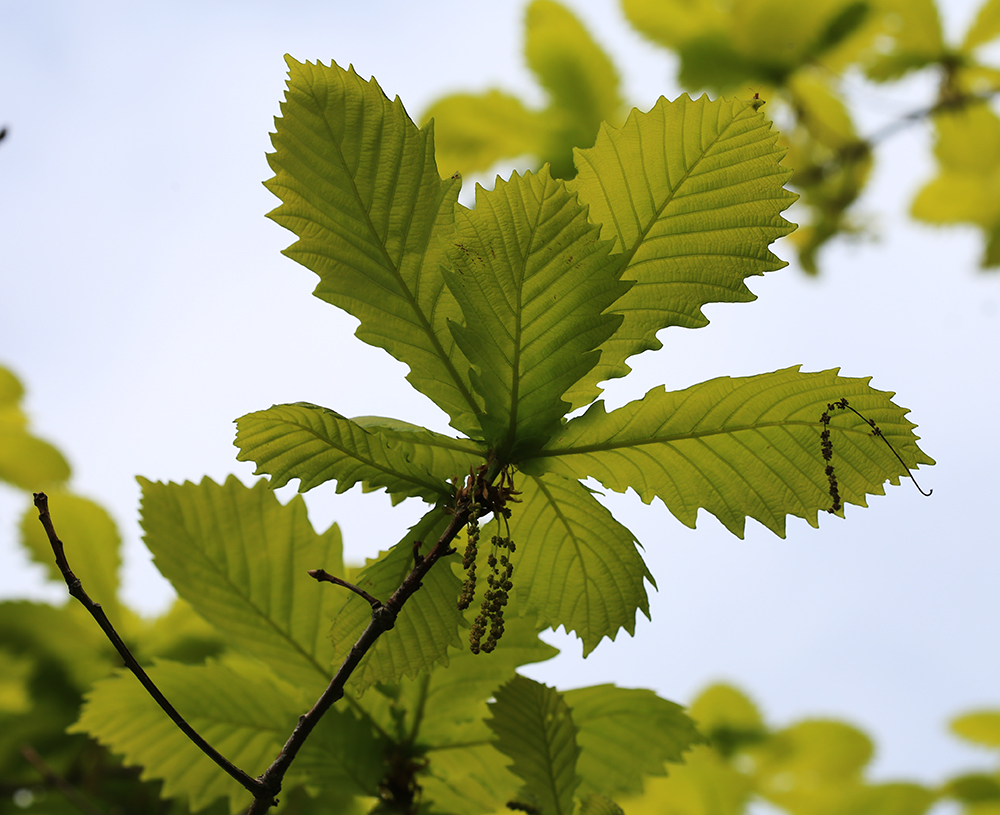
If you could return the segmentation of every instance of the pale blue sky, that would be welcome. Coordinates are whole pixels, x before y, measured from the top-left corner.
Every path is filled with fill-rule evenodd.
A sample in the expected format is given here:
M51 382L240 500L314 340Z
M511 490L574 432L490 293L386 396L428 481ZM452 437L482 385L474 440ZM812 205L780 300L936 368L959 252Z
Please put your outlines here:
M308 400L348 415L388 414L446 431L443 415L405 383L403 366L353 338L354 321L311 296L315 276L278 254L293 237L263 217L277 202L260 184L268 175L264 154L285 79L283 56L354 64L417 115L441 92L500 84L539 100L520 56L522 2L327 3L1 3L0 120L11 131L0 147L0 360L24 379L36 430L66 451L75 468L74 487L111 508L126 540L125 595L138 609L160 609L169 595L139 542L136 473L159 481L252 476L252 466L235 462L233 418L276 402ZM709 515L688 531L660 503L646 507L633 496L609 496L608 503L643 543L660 592L651 592L653 620L579 661L579 644L557 635L564 656L530 675L564 687L608 681L651 688L682 703L712 679L731 679L753 694L775 724L808 714L853 719L878 739L878 774L937 780L946 772L987 761L945 735L946 718L975 705L1000 706L1000 656L994 628L1000 613L1000 542L995 519L1000 448L994 417L1000 396L995 359L1000 343L1000 277L976 272L981 243L973 231L917 228L904 215L913 192L930 173L928 128L918 125L885 144L878 152L878 174L860 209L870 212L879 241L833 247L824 257L824 277L810 281L793 267L750 281L757 303L708 307L709 328L663 332L664 351L634 360L634 374L607 389L613 407L662 384L678 389L720 375L747 375L801 363L806 371L840 366L848 376L873 376L873 386L898 393L937 466L919 471L927 500L907 482L841 520L825 516L818 531L792 519L784 541L750 522L746 541L735 540ZM420 512L356 490L336 497L331 486L306 496L316 526L340 522L349 555L357 560L392 543ZM647 108L659 94L675 95L670 61L629 32L612 0L581 0L573 4L622 68L630 101ZM7 490L0 493L0 595L62 596L41 588L39 572L24 565L13 541L21 500ZM927 100L933 84L918 80L897 88L867 89L851 84L869 130ZM972 3L947 3L951 31L969 20Z

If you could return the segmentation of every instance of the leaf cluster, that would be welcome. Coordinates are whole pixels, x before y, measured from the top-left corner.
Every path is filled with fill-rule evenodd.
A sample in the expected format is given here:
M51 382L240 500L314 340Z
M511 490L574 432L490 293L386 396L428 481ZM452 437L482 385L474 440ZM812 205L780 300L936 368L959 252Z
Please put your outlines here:
M783 127L781 141L794 172L791 182L808 212L808 221L792 236L802 268L812 275L818 272L820 249L833 238L866 234L869 218L854 207L871 176L877 145L905 125L930 118L936 134L937 175L920 190L912 204L913 217L932 224L969 223L981 229L986 243L982 267L1000 266L1000 215L997 211L1000 119L988 102L1000 92L1000 72L984 49L1000 35L1000 3L986 0L959 44L945 41L939 11L933 0L827 0L799 4L784 0L620 0L626 21L643 37L676 56L679 86L765 101ZM424 114L438 123L441 168L466 173L487 171L499 161L517 159L551 164L554 176L569 178L576 174L571 159L573 147L590 147L598 130L593 114L600 110L605 121L616 123L622 119L621 87L612 60L569 9L552 0L533 0L525 15L525 59L547 96L548 107L536 111L511 94L492 89L482 94L457 93L439 99ZM874 134L861 135L847 98L845 78L861 76L877 85L876 94L918 72L935 76L937 94L923 106Z
M560 693L516 674L517 667L553 656L537 632L560 625L580 636L586 654L649 611L644 582L653 582L633 535L600 504L585 479L662 502L688 527L704 508L740 537L749 516L781 536L789 514L817 525L819 510L842 512L932 460L920 450L906 411L863 380L790 368L751 377L713 379L672 394L659 387L619 410L606 410L599 383L628 373L630 356L660 347L661 328L706 326L705 304L754 300L745 279L784 266L768 246L794 228L780 214L792 201L776 135L754 102L683 98L631 113L620 129L602 125L592 147L572 153L577 175L565 182L545 167L477 191L475 209L458 204L460 178L438 174L432 125L418 129L400 103L350 70L289 60L289 86L274 135L269 188L282 202L269 216L298 236L286 253L319 276L315 294L359 319L358 336L409 366L408 381L448 416L454 437L396 419L345 416L307 401L275 406L237 419L237 455L271 480L162 484L140 478L145 544L181 599L170 615L147 624L117 602L118 537L110 520L91 504L52 493L63 538L82 548L80 575L136 644L150 676L195 729L251 777L264 772L330 690L337 666L350 666L345 700L318 720L284 780L283 805L292 812L488 813L505 801L524 811L615 813L615 796L632 795L701 738L682 710L649 692L604 686ZM227 777L171 724L128 674L107 675L114 659L92 629L66 649L87 645L86 702L70 733L92 735L192 810L245 807L247 787ZM345 563L339 529L313 530L300 495L281 505L272 490L297 478L302 492L330 482L427 503L426 513L396 545L358 569ZM510 554L487 611L505 616L488 654L471 654L462 638L480 610L458 608L464 578L450 548L458 527L479 525ZM11 651L12 704L24 706L33 666L25 648ZM42 445L27 434L14 385L7 388L12 430L25 445ZM572 85L554 62L538 56L538 70L568 92ZM490 546L470 554L480 574L498 574ZM47 610L10 624L24 643ZM51 454L44 477L58 483L69 471ZM44 560L45 538L25 527L25 541ZM836 463L839 491L831 505L829 456ZM830 403L849 400L853 411L828 416ZM309 579L321 571L349 592ZM390 607L407 584L405 614ZM366 642L375 619L389 620Z

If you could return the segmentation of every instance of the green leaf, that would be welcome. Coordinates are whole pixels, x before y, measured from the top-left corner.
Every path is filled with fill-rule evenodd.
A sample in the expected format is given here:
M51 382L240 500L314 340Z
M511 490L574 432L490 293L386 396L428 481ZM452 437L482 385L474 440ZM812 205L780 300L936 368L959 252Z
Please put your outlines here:
M53 523L65 547L65 553L72 569L91 598L102 605L115 625L120 625L121 606L118 600L121 539L114 521L101 506L90 500L67 492L57 491L48 494ZM30 553L32 560L43 565L51 579L63 583L63 577L55 562L51 545L34 507L30 507L22 517L20 527L22 543Z
M391 445L404 447L413 460L418 462L428 473L441 480L450 480L455 484L472 469L484 463L488 456L487 446L482 443L463 438L452 438L400 420L374 416L352 418L354 423L372 432L376 432Z
M518 666L552 659L559 650L539 639L534 616L528 615L506 619L504 634L493 652L473 654L464 642L449 652L447 665L437 665L426 679L423 675L414 680L404 679L400 685L400 701L411 716L419 711L421 715L419 721L410 720L417 742L427 745L431 752L477 741L488 741L490 732L484 721L488 714L487 701L500 684L513 677Z
M98 682L88 694L79 720L69 731L87 733L123 757L126 763L143 767L141 779L163 779L163 797L185 797L193 810L203 809L220 797L229 797L230 812L244 811L252 800L250 793L226 774L182 733L129 672L121 672L118 676ZM188 723L234 764L252 776L262 773L272 762L295 725L304 703L285 687L279 688L261 678L250 678L214 661L200 667L163 662L148 670L149 675Z
M563 692L563 698L572 711L573 721L578 730L577 739L581 752L576 767L582 779L581 791L613 796L640 793L643 788L643 776L665 775L664 762L683 763L683 753L694 745L705 741L681 707L658 696L651 690L621 688L608 684Z
M625 316L622 326L602 347L601 361L570 395L574 407L587 403L595 383L628 373L627 357L661 346L655 332L672 325L695 328L709 323L700 308L710 302L746 302L756 299L744 283L745 278L788 265L768 250L768 245L795 227L779 215L798 197L782 187L791 174L778 163L784 151L778 147L769 121L748 102L682 98L670 103L661 98L649 113L633 112L620 130L603 126L592 149L576 151L579 174L568 186L590 210L591 222L603 224L601 238L615 240L626 266L622 279L637 281L615 304L614 311Z
M31 491L38 491L65 482L70 477L70 467L61 453L54 446L28 433L28 420L20 407L24 394L23 386L17 377L8 369L0 366L0 479L18 488Z
M884 22L880 34L879 50L869 60L864 70L869 78L878 82L899 80L906 73L923 68L946 57L946 49L938 6L933 0L878 0L878 9Z
M980 711L968 713L953 719L951 723L951 730L957 735L970 742L990 748L1000 748L1000 711Z
M571 406L560 398L599 361L597 347L613 333L621 318L603 313L628 287L619 282L619 260L607 257L611 245L598 240L598 229L587 222L587 210L544 169L538 174L513 175L509 182L498 182L493 192L478 186L475 210L460 210L448 254L453 268L447 274L447 282L461 306L465 324L450 326L462 351L475 367L471 381L487 407L479 419L488 443L500 448L499 457L506 461L539 446Z
M754 784L753 778L738 771L715 751L707 747L695 747L687 758L685 764L672 768L669 777L654 777L646 780L644 796L621 800L622 807L630 815L662 815L667 812L673 815L742 815L747 811Z
M575 479L553 475L535 476L527 475L518 482L522 503L514 505L510 521L511 536L518 548L512 558L514 569L512 578L520 603L537 614L539 627L556 627L563 625L582 639L585 656L606 637L614 639L621 628L634 635L637 610L649 617L648 600L643 581L656 585L638 551L635 537Z
M721 31L728 27L730 15L714 0L622 0L621 5L628 22L645 37L673 51L692 39L704 37L713 31Z
M433 750L428 755L429 764L426 772L420 775L419 782L423 789L423 798L433 804L429 811L439 815L472 815L501 812L504 803L515 798L520 782L506 766L507 758L490 743L483 743Z
M284 202L268 216L300 237L285 253L321 277L314 294L360 319L357 336L367 343L382 348L410 367L409 382L450 414L453 426L464 431L474 426L473 417L480 409L469 388L466 363L447 330L447 322L462 317L439 272L443 257L439 238L451 231L460 183L456 177L442 182L434 160L433 127L422 131L411 122L398 98L391 103L374 80L366 83L352 69L297 62L288 56L289 81L268 160L275 175L265 186Z
M573 811L573 795L581 780L575 769L581 751L576 742L577 731L570 709L558 691L521 676L517 676L497 691L491 707L492 717L487 723L497 737L496 748L513 760L510 770L525 782L523 794L546 815L570 815Z
M986 0L980 8L974 21L967 32L962 45L962 51L970 51L995 39L1000 35L1000 0Z
M553 141L546 155L552 162L552 174L557 177L571 177L574 173L572 161L572 148L591 146L602 121L618 122L622 106L618 73L610 58L592 37L580 20L567 8L554 0L535 0L527 8L525 19L525 55L528 65L550 97L551 103L547 113L555 131L549 136Z
M755 744L766 737L767 729L758 708L745 694L730 685L714 684L702 691L691 706L690 713L701 731L719 754L726 757L732 756L736 750L748 744Z
M447 665L447 649L459 642L457 630L462 618L456 606L462 584L446 563L439 563L429 571L420 588L407 602L397 619L394 628L382 635L351 676L348 684L359 694L375 682L393 683L405 676L412 677L442 661ZM425 553L436 543L449 524L451 518L439 507L427 512L401 541L377 559L368 563L352 582L385 603L413 568L414 543L422 540ZM361 596L327 585L327 591L339 597L332 615L333 664L338 667L371 620L371 607Z
M299 492L305 492L330 480L337 480L337 492L342 493L361 481L366 491L386 489L395 504L407 497L418 497L432 503L448 498L453 491L444 479L467 473L469 460L477 460L480 455L476 446L411 426L414 430L404 433L384 434L378 425L369 420L367 427L325 408L307 403L277 405L237 419L236 446L240 448L239 461L255 461L258 466L255 474L272 474L271 488L279 488L294 478L300 479ZM442 463L441 454L448 454Z
M528 155L541 157L545 149L549 127L546 116L542 113L528 109L518 98L498 90L490 90L478 95L465 93L449 95L437 100L424 114L424 121L433 121L435 125L437 163L445 173L455 170L466 174L487 171L502 159Z
M829 404L844 397L865 419L848 410L832 410L830 426L835 471L842 501L866 507L867 494L884 494L883 482L897 484L906 471L886 444L886 440L909 467L935 463L917 447L913 424L904 417L908 411L889 401L893 394L872 389L866 379L838 377L836 370L803 374L795 367L746 378L720 377L676 393L654 388L642 398L608 414L600 401L579 418L570 421L536 458L522 463L525 472L550 471L572 478L594 477L606 487L622 493L631 486L647 504L657 496L683 524L694 528L698 509L706 508L737 536L743 537L746 516L753 518L783 537L786 515L797 515L817 527L817 512L831 506L830 486L821 452L822 416ZM865 418L876 422L885 439L874 437Z
M860 778L863 769L870 761L874 752L872 742L863 732L845 723L832 720L807 720L775 733L753 751L758 774L764 778L786 778L793 785L813 786L840 783Z
M327 621L342 603L342 597L308 576L309 569L322 568L333 573L343 572L341 535L336 525L317 535L308 521L305 504L299 496L282 506L263 480L248 488L231 475L222 486L206 478L199 484L161 484L142 479L142 522L146 542L160 571L195 610L223 634L231 646L263 661L280 677L311 692L320 692L331 678L331 650L327 635Z
M88 612L74 600L60 607L24 600L0 602L0 642L17 654L30 654L48 664L57 665L62 681L72 687L74 697L88 688L98 679L107 676L114 664L120 664L120 659L107 639Z
M624 815L622 808L612 800L598 794L590 794L582 802L578 815Z

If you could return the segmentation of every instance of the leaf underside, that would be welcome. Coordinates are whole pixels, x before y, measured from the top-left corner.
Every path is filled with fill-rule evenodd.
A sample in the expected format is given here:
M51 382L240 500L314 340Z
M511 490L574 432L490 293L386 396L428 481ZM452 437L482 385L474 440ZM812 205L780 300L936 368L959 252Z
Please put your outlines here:
M578 176L567 185L590 210L590 221L604 225L600 237L615 241L615 251L625 254L623 280L636 282L615 304L612 311L622 314L625 322L602 347L601 361L574 392L574 407L590 402L592 384L628 373L625 360L636 353L662 347L655 333L669 326L700 327L709 323L700 307L711 302L745 302L756 299L743 280L787 265L768 249L769 244L795 228L779 214L798 197L782 187L792 172L778 165L784 151L776 146L777 136L768 120L748 102L689 98L685 95L670 103L662 97L648 113L632 112L622 129L602 126L593 148L575 151Z
M487 722L496 736L496 748L513 760L509 769L526 784L522 792L541 812L556 815L572 815L574 794L581 781L575 769L580 752L576 739L577 733L570 709L558 691L522 676L517 676L496 691L491 710L492 716Z
M314 294L359 319L358 338L383 349L410 367L409 382L451 415L453 426L466 432L475 428L474 415L480 410L468 383L468 368L446 325L462 316L438 269L444 255L438 238L452 229L460 179L440 179L435 161L432 125L421 131L408 117L399 99L390 102L374 80L364 81L352 69L298 62L288 57L289 81L272 141L275 151L267 157L275 176L265 184L283 203L268 215L300 238L284 253L321 277Z
M554 472L570 477L594 477L606 487L621 493L632 487L647 504L657 496L683 524L694 528L698 509L706 508L737 536L743 537L746 516L753 518L783 537L786 515L797 515L816 527L818 510L831 508L830 486L821 452L822 415L829 404L843 398L880 428L886 440L871 435L872 428L852 411L832 411L830 426L834 465L842 501L866 507L866 494L884 494L883 482L897 484L906 471L887 446L887 440L910 468L934 462L917 447L913 424L904 417L908 411L889 401L893 394L872 389L866 379L840 377L835 370L803 374L795 367L752 377L714 379L675 393L659 388L609 414L598 401L581 417L571 420L536 458L521 463L526 472Z

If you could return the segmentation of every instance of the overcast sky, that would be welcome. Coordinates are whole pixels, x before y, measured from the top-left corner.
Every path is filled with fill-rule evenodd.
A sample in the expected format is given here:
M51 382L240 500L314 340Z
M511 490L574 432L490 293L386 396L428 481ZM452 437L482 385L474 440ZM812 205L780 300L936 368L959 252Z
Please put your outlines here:
M316 276L278 254L294 237L262 216L278 203L260 184L269 174L264 155L286 78L283 56L351 64L402 100L414 118L442 92L499 85L541 102L520 55L523 2L409 2L60 2L0 4L0 123L10 130L0 149L0 360L24 380L35 431L59 446L74 464L74 488L111 508L126 540L125 596L132 605L151 614L171 597L140 543L137 476L179 481L236 474L250 483L254 465L235 462L234 418L273 403L307 400L350 415L387 414L447 432L445 416L404 381L405 367L352 337L356 321L310 295ZM819 531L794 518L782 540L750 521L743 542L703 513L696 531L680 525L659 502L647 507L633 495L608 495L607 504L641 540L659 588L651 597L653 619L581 660L579 642L560 634L551 638L565 653L528 674L561 687L606 682L649 688L684 703L711 680L733 680L757 699L773 724L813 714L848 718L876 736L878 776L939 780L948 772L985 765L989 757L959 746L945 731L946 719L973 706L1000 706L1000 657L995 630L1000 613L1000 538L996 524L1000 443L996 354L1000 344L1000 276L976 270L982 242L973 230L920 228L907 220L908 201L931 171L929 129L918 125L880 147L874 184L862 204L877 240L833 247L822 257L824 275L812 281L793 266L750 281L756 303L708 306L709 327L660 333L665 349L633 360L634 374L607 387L608 407L616 407L663 383L676 390L719 375L748 375L797 364L810 371L837 367L898 395L937 466L918 471L926 499L908 481L839 519L824 515ZM661 94L676 96L672 62L628 30L612 0L579 0L572 4L617 60L630 102L645 109ZM389 508L385 495L334 494L331 485L306 495L317 528L340 522L349 559L357 561L395 542L422 506ZM14 540L23 497L6 489L0 495L0 597L60 597L19 554ZM849 83L868 131L930 100L934 84L926 78L887 89ZM948 1L948 31L959 31L971 18L972 3ZM777 254L791 260L791 247L777 243Z

